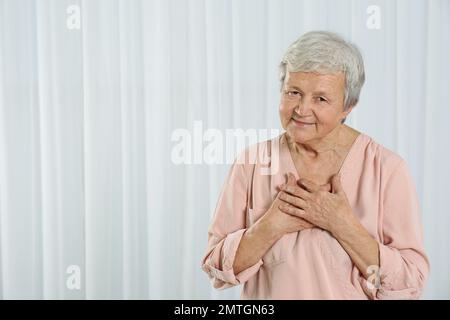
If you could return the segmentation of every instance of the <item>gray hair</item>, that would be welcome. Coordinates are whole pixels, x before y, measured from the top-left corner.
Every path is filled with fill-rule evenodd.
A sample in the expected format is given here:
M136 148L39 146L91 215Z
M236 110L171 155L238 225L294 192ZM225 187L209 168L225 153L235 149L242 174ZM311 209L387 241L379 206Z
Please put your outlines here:
M346 84L344 106L344 110L356 105L358 102L361 89L365 81L364 63L359 49L353 44L345 40L337 34L325 31L312 31L303 35L290 46L284 56L280 64L280 70L281 90L283 87L287 71L292 72L315 72L323 74L341 72L345 73Z

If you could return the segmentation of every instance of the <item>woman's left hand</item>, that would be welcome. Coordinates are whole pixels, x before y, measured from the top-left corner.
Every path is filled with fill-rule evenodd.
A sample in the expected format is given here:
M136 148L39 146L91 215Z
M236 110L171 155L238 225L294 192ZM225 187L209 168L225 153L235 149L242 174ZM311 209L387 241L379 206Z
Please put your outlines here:
M280 187L282 191L279 197L284 203L279 206L280 210L288 214L299 217L318 227L328 231L335 236L341 230L348 230L355 222L355 217L353 213L341 184L339 175L334 175L331 181L331 192L322 190L319 186L311 181L304 179L297 181L303 186L284 185Z

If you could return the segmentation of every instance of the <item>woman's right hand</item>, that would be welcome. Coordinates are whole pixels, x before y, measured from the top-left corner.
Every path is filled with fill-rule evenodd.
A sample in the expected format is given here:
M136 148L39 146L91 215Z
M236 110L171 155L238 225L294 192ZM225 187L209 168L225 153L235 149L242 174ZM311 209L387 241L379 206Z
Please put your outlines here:
M278 193L277 196L272 203L270 207L261 219L264 219L274 230L280 237L288 233L297 232L302 230L311 228L315 227L315 226L301 218L290 215L283 212L278 207L285 202L278 198L280 193ZM293 175L289 174L287 184L296 185L296 181Z

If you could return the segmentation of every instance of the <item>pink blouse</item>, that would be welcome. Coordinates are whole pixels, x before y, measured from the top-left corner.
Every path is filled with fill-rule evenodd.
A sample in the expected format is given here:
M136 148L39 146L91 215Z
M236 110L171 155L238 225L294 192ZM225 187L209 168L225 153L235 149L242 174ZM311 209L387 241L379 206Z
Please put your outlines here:
M207 273L215 288L223 289L243 283L241 299L410 299L419 298L429 271L429 265L424 249L418 197L406 163L401 157L377 143L367 135L361 133L354 142L340 169L342 184L354 213L367 230L379 244L381 283L377 290L370 286L336 239L328 232L318 228L314 228L287 234L277 241L256 264L236 275L233 271L233 263L240 240L246 230L265 213L277 194L276 187L286 182L286 173L291 172L298 177L284 134L246 149L236 160L232 166L221 193L208 234L208 249L202 261L202 269ZM261 154L267 154L270 161L266 160Z

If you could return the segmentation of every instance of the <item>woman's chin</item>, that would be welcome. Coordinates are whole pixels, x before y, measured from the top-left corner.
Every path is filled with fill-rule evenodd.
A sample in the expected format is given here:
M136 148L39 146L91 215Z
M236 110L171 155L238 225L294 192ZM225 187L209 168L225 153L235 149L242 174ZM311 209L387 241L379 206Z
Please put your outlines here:
M287 132L290 138L294 141L300 143L305 142L314 138L314 134L309 132L303 132L305 131L297 128L289 127L291 128L288 128Z

